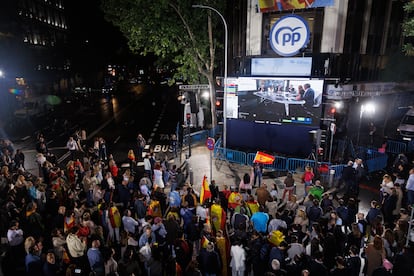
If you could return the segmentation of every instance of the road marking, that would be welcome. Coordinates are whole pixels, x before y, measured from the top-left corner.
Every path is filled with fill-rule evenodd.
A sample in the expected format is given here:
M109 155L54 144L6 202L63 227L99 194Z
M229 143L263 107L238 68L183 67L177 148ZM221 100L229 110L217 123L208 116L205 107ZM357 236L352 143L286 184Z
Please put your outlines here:
M145 145L144 149L147 150L150 148L150 145L148 144L146 145ZM147 142L149 143L151 142Z
M150 137L153 137L155 134L156 133L151 133Z
M121 137L122 136L119 136L115 139L114 144L116 144L118 142Z
M67 158L70 156L70 151L67 152L58 159L57 162L58 164L62 162Z
M58 150L68 149L64 146L60 147L55 147L49 148L49 151ZM31 149L29 150L24 150L23 153L30 153L37 152L37 150L35 149Z
M148 140L148 144L149 144L151 144L152 140L152 138L149 138ZM148 145L148 149L150 146Z
M26 136L22 138L21 137L21 141L24 141L30 138L32 136Z

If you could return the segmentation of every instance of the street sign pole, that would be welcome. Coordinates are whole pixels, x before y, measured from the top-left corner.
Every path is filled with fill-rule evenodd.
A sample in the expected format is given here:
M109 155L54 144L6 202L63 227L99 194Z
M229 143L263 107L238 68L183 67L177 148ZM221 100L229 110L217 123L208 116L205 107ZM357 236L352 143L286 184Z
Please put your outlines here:
M213 153L215 142L214 138L208 137L206 141L206 146L210 152L210 183L212 180L212 165Z
M336 129L336 124L333 122L331 122L330 127L330 141L329 158L329 164L331 163L332 149L333 145L333 141Z
M191 113L187 113L186 115L187 125L188 148L188 157L191 157L191 126L190 128L191 122Z
M212 177L213 174L212 171L212 165L213 155L211 149L210 152L210 184L213 178Z

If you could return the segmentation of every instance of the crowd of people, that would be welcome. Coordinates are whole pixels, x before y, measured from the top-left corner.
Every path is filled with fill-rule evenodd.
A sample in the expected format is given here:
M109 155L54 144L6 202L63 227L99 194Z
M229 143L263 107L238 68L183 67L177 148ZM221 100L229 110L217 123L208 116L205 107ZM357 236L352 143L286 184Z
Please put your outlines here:
M298 199L293 174L287 174L283 193L279 193L277 185L265 183L262 177L262 167L255 163L250 174L244 175L240 184L235 187L211 180L209 185L203 185L202 191L197 191L187 182L184 173L167 159L157 160L152 152L141 158L145 142L141 134L137 136L137 148L129 150L127 156L129 167L121 168L108 150L102 137L97 137L90 146L81 136L69 138L67 146L71 154L65 167L59 167L54 156L48 151L45 137L39 135L36 149L40 175L31 175L24 169L24 154L7 141L1 141L0 207L1 237L7 237L7 249L2 261L3 275L141 275L319 275L414 275L414 256L413 243L407 242L414 188L414 170L408 159L402 155L397 158L390 172L379 185L380 193L377 200L372 200L370 210L365 214L358 210L358 185L363 177L363 162L359 159L349 162L341 178L346 192L341 198L327 192L311 168L306 168L303 177L305 199ZM135 164L143 160L144 170L138 170Z

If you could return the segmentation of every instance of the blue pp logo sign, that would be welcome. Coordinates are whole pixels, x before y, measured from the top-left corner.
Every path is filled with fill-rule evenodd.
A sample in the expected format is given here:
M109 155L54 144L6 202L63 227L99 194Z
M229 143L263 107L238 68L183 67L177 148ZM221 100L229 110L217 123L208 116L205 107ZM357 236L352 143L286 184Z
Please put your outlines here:
M283 17L276 22L271 29L269 38L272 49L279 55L288 57L293 56L300 52L301 48L305 48L308 43L309 38L310 34L309 27L307 23L303 18L296 15L289 15Z

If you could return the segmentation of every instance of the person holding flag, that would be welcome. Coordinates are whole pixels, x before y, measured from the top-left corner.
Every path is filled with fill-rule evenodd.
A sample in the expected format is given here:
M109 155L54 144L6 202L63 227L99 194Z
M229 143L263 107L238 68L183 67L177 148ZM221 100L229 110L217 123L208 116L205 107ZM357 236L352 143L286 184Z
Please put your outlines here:
M220 230L225 231L226 221L226 213L223 209L220 204L216 203L213 203L210 208L211 219L212 227L215 233L216 233Z
M263 152L259 151L258 150L253 161L253 175L254 179L253 183L253 187L256 187L256 181L258 181L258 187L260 188L262 181L263 169L263 165L272 165L275 159L275 156L267 154Z
M212 198L212 194L210 190L209 184L208 183L207 178L204 174L203 181L201 186L200 199L200 204L203 204L207 199L211 199Z
M253 163L264 164L273 164L275 157L272 155L270 155L260 151L257 151L257 152L253 161Z

